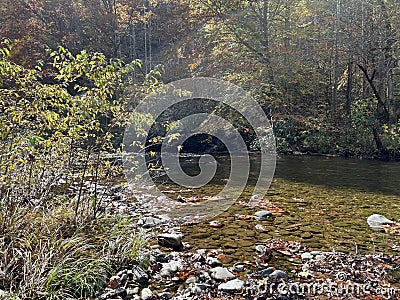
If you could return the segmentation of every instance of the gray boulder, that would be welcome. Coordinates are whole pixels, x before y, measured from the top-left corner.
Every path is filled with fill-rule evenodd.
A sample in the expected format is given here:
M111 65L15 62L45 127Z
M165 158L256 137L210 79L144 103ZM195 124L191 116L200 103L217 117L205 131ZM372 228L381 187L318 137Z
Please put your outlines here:
M182 241L182 235L180 234L162 234L158 235L158 244L163 247L165 247L172 248L176 250L180 250L183 246Z
M227 268L220 267L216 267L209 270L210 272L211 277L217 280L227 280L234 279L235 277L235 275L230 272Z

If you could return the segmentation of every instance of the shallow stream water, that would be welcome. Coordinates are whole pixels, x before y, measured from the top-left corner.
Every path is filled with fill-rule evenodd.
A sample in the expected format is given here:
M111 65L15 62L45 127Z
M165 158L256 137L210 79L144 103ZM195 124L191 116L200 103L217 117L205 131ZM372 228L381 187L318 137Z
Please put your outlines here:
M394 253L392 246L400 243L400 236L374 231L367 225L366 218L373 213L381 214L395 221L400 220L400 163L330 157L308 156L285 156L278 156L275 175L266 197L275 204L288 212L275 215L271 220L257 221L252 218L238 218L238 215L252 215L259 209L246 207L236 204L223 213L213 218L223 223L223 228L210 228L209 221L189 226L183 226L184 241L191 245L191 250L202 249L222 249L227 256L224 260L224 264L240 261L251 261L256 254L255 246L271 239L299 240L313 250L331 250L364 253ZM218 167L217 174L209 184L189 192L178 194L183 197L204 196L215 195L221 190L230 171L229 156L217 155ZM249 201L258 175L259 155L251 154L252 169L247 187L239 200ZM183 158L183 169L189 174L196 175L199 171L196 157ZM168 189L177 190L182 189L169 182ZM261 232L255 228L260 223L266 231Z

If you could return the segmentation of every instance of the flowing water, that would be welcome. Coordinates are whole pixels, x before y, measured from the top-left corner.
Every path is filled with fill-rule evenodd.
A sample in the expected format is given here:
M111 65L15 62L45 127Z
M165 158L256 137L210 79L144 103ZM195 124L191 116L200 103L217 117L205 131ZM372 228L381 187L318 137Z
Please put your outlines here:
M313 250L332 250L365 253L393 253L393 245L400 244L400 236L374 231L368 227L366 219L369 215L376 213L384 215L388 218L396 221L400 219L400 163L330 157L304 156L278 156L275 175L266 197L272 202L288 212L275 215L273 219L266 221L257 221L252 218L238 218L238 215L252 215L259 209L246 207L236 204L223 213L213 219L224 223L223 228L213 228L206 222L183 227L184 241L191 245L192 250L204 248L209 249L223 249L227 257L224 263L240 261L251 261L255 253L255 246L271 239L299 240ZM225 178L229 177L230 167L229 156L217 156L218 166L217 174L211 182L202 188L195 189L191 192L181 193L182 197L216 195L223 187ZM252 167L248 185L239 200L249 200L258 175L259 156L254 153L251 157ZM199 172L196 157L185 157L183 161L183 169L189 174L195 175ZM266 231L261 232L255 228L260 223ZM167 188L178 190L172 183Z

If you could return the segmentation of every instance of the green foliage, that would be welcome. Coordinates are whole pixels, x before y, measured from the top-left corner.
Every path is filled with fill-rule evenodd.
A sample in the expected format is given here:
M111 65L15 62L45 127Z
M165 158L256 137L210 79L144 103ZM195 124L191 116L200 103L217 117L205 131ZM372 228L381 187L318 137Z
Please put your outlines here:
M96 290L106 285L108 277L112 270L108 262L103 259L85 258L72 258L68 260L66 259L61 263L53 267L46 284L45 290L47 294L46 299L64 299L68 298L73 299L84 299L94 297Z
M96 174L104 174L110 165L99 163L99 154L115 152L113 141L116 129L124 126L128 117L125 111L126 104L119 94L126 81L138 65L138 63L125 64L119 60L107 60L103 54L82 51L75 56L61 46L55 51L49 51L49 57L53 60L45 72L40 72L36 69L28 69L11 62L5 54L10 50L10 43L6 40L3 44L0 61L0 96L3 108L0 112L0 139L1 147L0 154L2 158L0 162L0 190L19 201L28 202L43 203L52 197L50 192L60 178L68 179L78 169L88 173L97 169ZM52 83L43 83L45 75L52 77ZM20 188L27 185L26 189Z
M124 222L115 229L114 222L101 215L102 196L97 191L97 185L109 183L114 176L119 175L121 166L103 158L106 154L119 152L115 138L130 119L130 102L160 83L161 67L139 81L132 74L141 68L139 60L126 64L120 60L108 59L102 54L82 51L74 55L63 47L48 52L49 62L40 62L35 68L26 68L11 61L12 43L5 39L0 46L0 227L0 267L6 272L6 278L0 284L0 289L6 288L25 299L45 299L89 298L104 284L107 277L116 265L122 265L135 258L146 241ZM73 184L77 189L74 195L68 194L64 187ZM83 188L88 183L96 188L90 190ZM148 116L140 116L144 123Z

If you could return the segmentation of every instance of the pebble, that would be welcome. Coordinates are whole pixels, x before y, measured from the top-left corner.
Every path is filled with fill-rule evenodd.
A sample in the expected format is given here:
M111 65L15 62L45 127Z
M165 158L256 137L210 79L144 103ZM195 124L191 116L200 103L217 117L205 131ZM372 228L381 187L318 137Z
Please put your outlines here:
M137 266L133 266L131 271L132 273L132 281L139 283L139 284L144 285L148 283L149 279L148 275L146 273L141 267Z
M284 271L280 270L275 270L269 275L269 279L273 282L275 283L280 282L283 280L286 281L288 281L288 276Z
M250 201L258 201L263 199L261 195L257 194L253 195L252 195L250 199Z
M307 279L313 278L311 277L313 276L309 273L307 272L302 271L304 272L301 272L298 274L300 278Z
M244 265L242 264L236 264L233 266L233 270L236 272L243 272L244 270Z
M216 228L220 228L224 226L221 222L217 221L211 221L209 224L210 226Z
M181 266L181 264L177 261L171 260L171 261L167 263L164 265L166 269L167 267L172 273L173 271L173 273L178 271L178 270Z
M172 299L172 297L171 293L167 292L163 292L158 294L158 299L161 300L167 300Z
M255 248L258 253L262 253L266 252L267 248L265 245L257 245Z
M128 276L126 275L128 274L122 274L120 278L121 282L122 282L126 281Z
M189 284L193 283L197 283L198 282L198 278L196 277L190 277L186 279L185 283Z
M267 210L261 210L263 211L259 211L254 214L254 218L258 221L261 221L266 220L272 217L272 212L271 212Z
M135 287L133 288L128 288L126 289L127 293L127 296L131 296L136 295L139 293L139 287Z
M196 293L200 293L207 290L210 286L211 285L200 283L196 283L194 287L192 289L193 292Z
M231 291L238 291L242 289L244 285L244 281L238 279L234 279L224 283L223 283L218 286L218 290L230 292Z
M306 252L302 254L301 257L302 260L309 260L314 258L314 254L313 256L310 252Z
M213 267L222 266L222 263L216 258L212 257L208 257L206 258L206 262L209 266Z
M138 226L145 228L149 228L157 226L162 224L163 222L163 220L158 218L152 217L144 217L140 219L139 219L137 223Z
M227 268L220 267L216 267L209 270L210 272L211 277L217 280L229 280L235 278L235 275L230 272Z
M180 280L180 278L176 276L174 277L173 278L172 276L171 281L175 282L179 282Z
M273 267L269 267L265 269L259 271L258 274L259 274L264 277L267 277L275 271L275 268Z
M141 296L142 300L149 300L153 298L153 292L148 288L143 288L141 292Z
M264 228L265 227L260 224L257 224L255 227L255 229L261 232L263 232L268 231Z
M115 275L110 278L109 283L110 287L114 289L118 287L120 285L121 281L120 277L117 275Z

